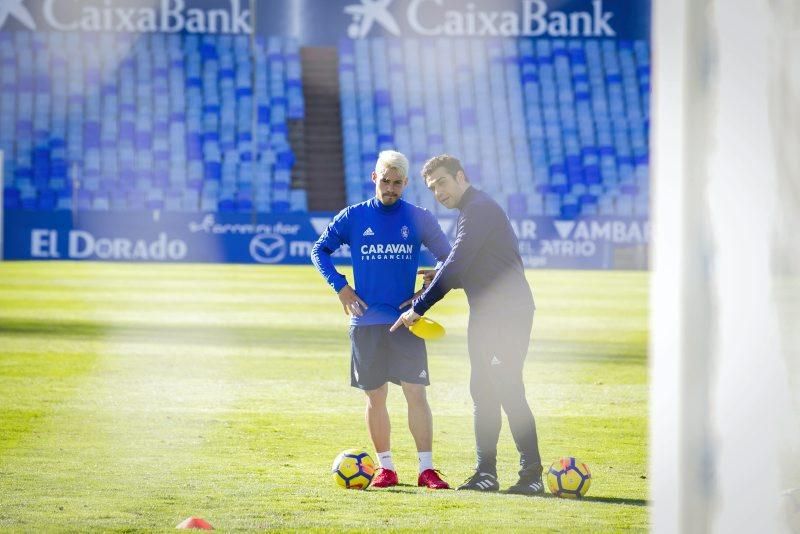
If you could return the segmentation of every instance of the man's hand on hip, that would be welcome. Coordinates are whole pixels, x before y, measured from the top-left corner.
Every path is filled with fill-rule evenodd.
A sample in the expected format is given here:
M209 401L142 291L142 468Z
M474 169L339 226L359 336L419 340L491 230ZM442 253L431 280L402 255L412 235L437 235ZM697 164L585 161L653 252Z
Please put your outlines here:
M437 271L434 269L418 269L417 274L423 276L423 285L421 289L415 293L408 299L402 303L399 307L400 310L412 304L415 299L420 296L433 280L435 276Z
M417 274L423 276L423 289L428 287L433 280L437 272L437 269L418 269Z
M368 308L367 304L360 298L349 284L341 289L338 294L339 299L343 306L345 314L359 317L363 315L365 310Z
M401 304L398 309L403 309L412 304L414 300L418 297L423 293L425 289L421 289L415 293L408 299Z

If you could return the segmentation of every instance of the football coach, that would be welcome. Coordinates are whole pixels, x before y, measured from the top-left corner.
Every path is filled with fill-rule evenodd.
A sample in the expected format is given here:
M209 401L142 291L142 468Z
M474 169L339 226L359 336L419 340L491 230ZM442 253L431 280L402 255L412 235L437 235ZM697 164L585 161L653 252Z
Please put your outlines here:
M449 255L429 285L391 327L392 332L401 326L411 326L451 289L464 288L470 308L468 327L468 348L471 365L470 391L473 400L477 461L475 473L460 486L458 490L498 491L499 487L496 466L497 447L502 423L501 408L505 411L516 447L519 452L521 469L518 482L508 489L509 493L535 495L543 493L542 470L535 421L525 395L523 368L528 349L535 307L532 292L526 279L516 236L504 211L490 196L472 186L458 159L445 154L434 157L425 163L422 174L428 188L442 205L450 209L458 209L457 235Z

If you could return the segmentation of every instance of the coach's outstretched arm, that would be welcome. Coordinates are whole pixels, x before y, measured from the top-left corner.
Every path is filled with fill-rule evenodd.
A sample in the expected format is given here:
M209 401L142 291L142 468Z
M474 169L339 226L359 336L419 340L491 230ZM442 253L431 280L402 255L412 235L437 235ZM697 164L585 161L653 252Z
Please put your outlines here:
M463 274L470 266L488 238L493 225L488 224L493 214L483 212L488 211L479 204L467 206L462 213L456 239L448 256L432 281L425 290L412 304L413 311L420 316L441 299L451 290L462 286L461 279Z
M433 214L427 210L424 210L424 217L420 224L422 235L422 243L434 256L438 260L435 269L418 269L417 274L423 276L423 287L402 303L399 307L401 310L411 305L414 300L419 297L430 284L438 271L448 257L451 250L451 246L447 237L442 230L437 220Z
M430 284L424 290L419 297L413 300L412 308L403 313L391 327L389 331L394 331L401 326L411 326L431 307L445 296L452 289L462 287L462 275L470 266L488 238L493 227L489 222L495 214L479 204L474 206L470 205L463 210L456 238L450 253Z

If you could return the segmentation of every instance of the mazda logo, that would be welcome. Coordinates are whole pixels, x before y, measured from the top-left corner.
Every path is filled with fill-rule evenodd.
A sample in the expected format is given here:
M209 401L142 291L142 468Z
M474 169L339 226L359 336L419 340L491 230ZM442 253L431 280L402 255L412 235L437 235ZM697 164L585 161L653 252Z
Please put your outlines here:
M287 251L287 243L283 236L275 234L260 234L253 237L249 245L249 251L253 259L258 262L270 264L279 262L285 258Z

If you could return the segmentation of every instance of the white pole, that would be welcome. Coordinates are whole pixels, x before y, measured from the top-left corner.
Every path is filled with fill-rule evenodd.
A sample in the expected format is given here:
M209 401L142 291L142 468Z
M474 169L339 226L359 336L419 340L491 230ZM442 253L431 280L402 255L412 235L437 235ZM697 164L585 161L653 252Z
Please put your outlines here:
M713 523L713 532L789 532L780 508L780 494L792 484L797 484L798 450L792 451L790 439L797 433L797 416L791 405L789 364L792 347L781 342L781 323L791 318L791 305L783 319L778 305L792 288L783 286L773 263L782 250L794 250L795 257L800 256L799 242L784 233L786 222L780 218L782 204L786 214L796 213L799 205L800 176L791 174L792 164L781 170L779 162L800 162L796 145L800 120L795 114L800 108L800 79L791 83L784 74L800 61L796 47L800 42L800 11L796 2L762 1L735 2L737 6L715 4L712 13L717 60L713 97L717 111L712 127L709 206L714 233L715 258L713 271L716 327L714 376L710 385L713 403L711 428L716 438L716 505ZM785 326L796 330L798 316L794 316ZM800 309L795 299L794 312Z
M719 1L705 0L654 2L653 143L654 177L652 290L651 295L651 467L652 525L654 532L789 532L779 506L782 492L800 487L800 457L797 392L800 388L800 335L796 334L800 310L800 249L796 235L800 222L800 61L800 4L793 0Z
M650 432L651 493L653 502L652 526L655 532L672 533L706 532L707 528L711 478L709 463L703 460L709 456L708 413L708 371L710 347L708 261L708 222L704 219L706 138L704 126L706 83L702 38L707 30L703 11L704 3L693 0L654 2L653 47L653 127L652 131L653 177L653 246L652 250L650 380L651 385Z

